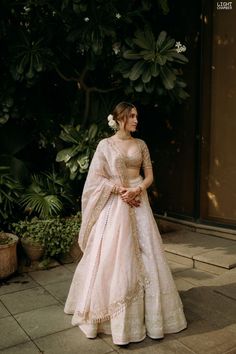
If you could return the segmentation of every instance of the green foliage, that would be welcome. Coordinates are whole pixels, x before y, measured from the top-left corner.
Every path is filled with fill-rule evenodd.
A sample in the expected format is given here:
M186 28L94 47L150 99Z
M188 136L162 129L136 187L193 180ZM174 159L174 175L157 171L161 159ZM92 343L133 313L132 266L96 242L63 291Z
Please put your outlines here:
M10 174L9 172L9 168L5 166L0 166L0 215L2 219L6 221L7 220L11 217L12 217L15 209L16 209L19 198L23 188L22 187L19 182L14 179Z
M111 92L131 96L134 101L139 97L140 92L147 97L155 90L156 96L161 95L163 91L155 89L155 79L159 74L164 91L175 90L174 98L180 100L184 99L183 88L176 90L178 80L183 74L175 71L175 63L187 62L186 58L180 54L173 48L175 40L168 38L162 28L162 14L169 14L168 0L145 0L128 2L123 0L80 0L76 1L68 0L57 2L53 0L37 1L28 0L22 1L10 1L4 2L0 16L0 23L3 34L1 38L5 54L5 59L0 58L0 62L4 75L1 83L17 110L17 115L26 119L35 118L35 106L30 107L30 95L34 96L32 102L44 102L49 106L47 111L51 116L55 111L55 123L60 115L64 126L72 122L64 122L66 114L71 113L70 118L76 114L82 121L77 123L88 125L99 117L90 117L94 100L101 100ZM4 105L0 122L5 123L11 116ZM39 113L37 119L47 124L43 112ZM56 115L58 102L63 106ZM27 87L34 87L33 91L29 92ZM120 64L120 56L125 51ZM114 70L118 63L119 70ZM28 100L29 106L25 105Z
M44 38L41 38L35 41L31 37L29 32L21 31L19 37L18 41L13 48L13 55L14 61L12 62L11 71L14 79L20 81L24 79L31 80L34 78L37 78L38 74L44 70L46 66L48 66L53 55L51 50L45 44Z
M6 95L5 92L0 95L0 127L7 122L12 114L13 113L14 115L14 110L13 103L14 105L13 99L9 96Z
M21 205L26 209L24 210L30 214L36 215L43 219L44 219L61 214L66 205L73 203L70 193L70 189L65 179L58 175L54 172L48 173L35 174L31 176L31 183L22 196L20 200Z
M166 31L161 31L156 39L150 28L146 27L145 30L137 30L133 39L129 40L123 50L123 56L116 67L117 70L122 74L123 78L129 80L128 92L149 94L155 92L156 97L161 94L159 88L164 89L168 92L177 87L181 88L182 92L176 96L180 100L187 97L187 93L183 90L184 84L180 78L181 72L176 64L184 64L188 62L188 59L182 54L177 52L175 45L175 39L168 37Z
M2 245L6 245L12 242L12 238L10 237L5 233L0 231L0 246Z
M79 214L70 218L62 218L58 217L53 219L43 220L36 218L31 219L33 220L22 220L17 223L12 224L12 228L15 234L21 238L26 240L30 240L31 242L43 245L45 248L44 258L53 257L61 255L67 253L78 235L80 228L81 222L81 218Z
M187 96L182 68L187 62L187 58L176 51L175 42L167 33L171 28L172 36L175 30L172 25L166 28L168 21L163 21L163 17L170 11L167 0L145 0L135 1L113 0L65 0L61 1L49 0L13 0L2 2L0 17L0 47L2 55L0 55L0 166L9 166L12 175L1 179L0 188L0 215L6 220L12 215L15 202L21 193L18 187L6 187L6 179L13 184L17 178L23 183L27 183L30 173L34 173L31 183L20 202L28 213L45 219L65 212L65 206L71 205L71 197L65 187L73 180L74 185L85 178L91 158L97 143L104 135L96 124L110 113L113 106L121 100L161 105L166 103L162 96L170 97L176 102L182 102ZM69 171L67 179L63 177L63 186L59 183L47 183L51 179L39 172L48 170L55 160L56 156L60 176L64 176L64 166ZM184 31L181 40L187 37ZM62 131L58 142L60 127ZM5 188L11 191L6 193Z
M13 223L11 226L12 231L19 237L29 241L33 244L39 244L43 246L45 246L45 238L47 227L47 223L42 220L35 218L31 219L33 220L21 220L16 223Z
M57 153L56 162L64 162L66 166L70 172L70 179L74 180L75 178L79 179L83 178L85 174L88 170L90 161L95 149L98 142L101 138L105 136L105 133L98 129L98 125L93 124L87 129L83 129L79 124L75 127L71 126L61 126L62 130L60 134L60 138L66 143L71 145Z
M47 231L45 238L45 255L53 257L56 256L67 253L74 242L79 233L81 221L79 217L72 217L70 218L58 218L48 221Z

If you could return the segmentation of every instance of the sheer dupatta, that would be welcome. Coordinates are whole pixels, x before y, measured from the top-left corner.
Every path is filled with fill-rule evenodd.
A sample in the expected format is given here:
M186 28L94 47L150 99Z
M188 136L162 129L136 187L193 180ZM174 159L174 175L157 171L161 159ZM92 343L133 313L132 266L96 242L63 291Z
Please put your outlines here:
M84 255L78 267L77 274L83 287L78 290L76 310L75 316L79 323L88 322L99 322L107 320L121 312L125 307L139 296L143 296L143 288L149 284L140 253L134 209L123 202L119 196L112 193L115 183L126 187L128 183L125 173L125 163L121 155L114 145L111 138L103 140L99 143L91 163L82 196L82 223L79 238L79 243Z
M82 195L82 222L79 235L79 244L82 251L84 252L91 229L99 216L101 211L108 200L115 184L124 185L124 179L118 174L117 167L117 162L112 155L108 148L107 141L109 139L100 140L90 165Z

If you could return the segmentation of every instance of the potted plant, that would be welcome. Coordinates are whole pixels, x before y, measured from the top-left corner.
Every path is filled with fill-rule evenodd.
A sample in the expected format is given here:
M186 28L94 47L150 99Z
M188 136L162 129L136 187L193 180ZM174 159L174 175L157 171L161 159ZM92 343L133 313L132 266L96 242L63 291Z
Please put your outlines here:
M22 246L31 261L36 261L43 257L48 258L52 257L59 258L61 255L70 254L73 260L78 260L81 256L81 251L77 243L77 239L81 222L80 214L69 217L62 217L50 218L45 220L34 218L31 220L24 220L13 224L13 228L16 234L18 234L20 238Z
M75 216L67 217L59 217L45 221L47 225L45 233L45 255L49 257L54 257L59 258L63 255L70 254L73 260L78 260L81 256L81 250L77 244L77 240L80 228L81 223L81 219L79 213Z
M0 279L6 278L12 274L17 270L17 255L16 248L18 240L18 237L15 235L10 233L0 232Z
M42 220L35 218L31 219L33 220L22 220L17 223L13 223L13 228L15 232L20 238L21 244L24 250L28 257L32 261L37 261L43 257L45 249L45 231L46 227Z

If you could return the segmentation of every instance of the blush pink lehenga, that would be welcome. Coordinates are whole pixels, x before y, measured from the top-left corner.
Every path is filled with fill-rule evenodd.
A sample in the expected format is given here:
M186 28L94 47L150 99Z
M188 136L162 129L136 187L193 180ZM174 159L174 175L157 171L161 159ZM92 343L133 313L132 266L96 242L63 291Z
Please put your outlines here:
M185 329L187 325L181 300L172 277L164 252L161 237L148 200L147 192L142 192L140 207L132 208L122 201L120 197L112 192L115 183L125 186L138 186L142 181L141 175L136 179L128 180L125 172L127 167L141 164L145 168L152 167L147 146L142 140L136 139L140 152L132 158L123 155L114 143L112 138L102 139L99 144L92 160L82 195L82 223L79 238L79 244L84 254L75 271L64 309L65 313L73 315L72 324L78 326L88 338L95 338L98 333L110 334L114 344L121 345L143 340L146 335L154 339L163 338L164 334L178 332Z

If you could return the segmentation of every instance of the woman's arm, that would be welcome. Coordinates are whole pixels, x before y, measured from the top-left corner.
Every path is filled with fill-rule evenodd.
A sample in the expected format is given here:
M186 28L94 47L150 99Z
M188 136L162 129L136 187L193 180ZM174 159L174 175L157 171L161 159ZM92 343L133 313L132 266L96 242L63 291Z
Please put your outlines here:
M126 188L120 188L120 190L119 192L121 196L122 200L128 203L136 198L145 190L152 184L153 180L153 172L152 168L149 167L144 169L144 178L141 184L136 187ZM140 204L139 202L138 205Z
M137 188L141 188L141 190L148 189L148 188L153 182L153 171L152 167L148 167L144 169L144 178L142 182Z

